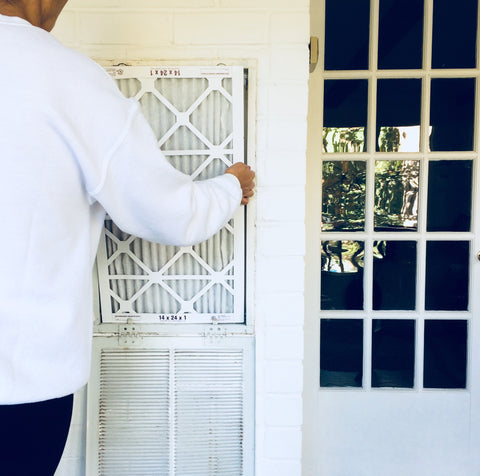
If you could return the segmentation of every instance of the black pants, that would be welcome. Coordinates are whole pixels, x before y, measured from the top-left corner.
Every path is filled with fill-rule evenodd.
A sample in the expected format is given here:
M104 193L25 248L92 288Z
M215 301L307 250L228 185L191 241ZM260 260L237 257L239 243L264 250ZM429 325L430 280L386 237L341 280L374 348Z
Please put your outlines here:
M73 395L60 398L36 403L13 405L0 405L0 476L53 476L55 472L62 455L67 438L70 425L73 405Z

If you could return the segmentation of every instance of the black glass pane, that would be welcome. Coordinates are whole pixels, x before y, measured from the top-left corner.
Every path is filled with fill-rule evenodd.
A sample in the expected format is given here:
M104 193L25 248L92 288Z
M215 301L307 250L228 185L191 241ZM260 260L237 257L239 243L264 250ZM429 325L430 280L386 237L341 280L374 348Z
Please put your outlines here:
M432 63L432 68L474 68L476 63L475 59L476 51L477 5L477 0L454 0L435 0L433 14L433 30Z
M365 143L367 120L368 80L326 80L324 84L324 115L323 146L324 152L363 152L366 148Z
M430 122L432 128L430 138L430 147L432 151L457 151L473 150L474 109L475 89L475 80L471 78L458 78L454 79L443 78L431 80L431 99Z
M427 241L425 305L426 310L456 310L458 311L467 310L468 306L469 264L469 242L465 241Z
M363 321L359 319L321 319L320 365L320 385L324 387L362 387L363 365Z
M419 161L376 161L375 166L375 205L374 209L375 231L416 231L418 222L418 195Z
M419 152L421 95L421 79L379 79L377 85L377 150L385 152Z
M472 183L472 161L464 161L446 160L444 161L433 161L429 163L428 196L427 231L470 231L471 213Z
M326 241L322 243L322 253L321 258L322 262L321 281L321 308L324 310L359 310L363 309L363 275L364 243L357 241Z
M375 319L372 323L372 387L395 387L412 388L414 384L415 328L415 321L411 320L395 320Z
M424 350L424 388L466 388L467 351L467 321L437 320L426 320L425 325Z
M379 23L378 64L378 69L400 69L404 68L415 69L420 69L422 65L423 14L423 0L380 0Z
M380 241L374 243L373 290L373 310L414 310L416 301L416 241Z
M370 8L370 0L326 0L325 15L325 70L345 70L368 69L369 24Z
M325 231L346 231L363 230L365 223L365 197L366 175L366 163L361 161L330 161L323 163L322 188L322 229Z

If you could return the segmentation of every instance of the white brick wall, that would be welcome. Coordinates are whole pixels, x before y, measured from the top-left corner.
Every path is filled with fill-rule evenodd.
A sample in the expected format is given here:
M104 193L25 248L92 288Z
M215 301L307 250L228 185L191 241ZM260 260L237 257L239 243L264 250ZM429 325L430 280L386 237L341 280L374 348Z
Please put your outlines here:
M253 118L251 159L257 172L257 198L250 208L255 216L250 228L250 242L255 248L249 267L253 278L255 302L248 305L254 315L257 343L256 360L256 476L301 476L301 466L303 356L305 168L309 19L309 0L161 0L70 0L53 33L62 41L100 61L144 61L199 64L231 63L247 65L254 69L255 114ZM56 476L81 475L84 471L85 396L81 391L76 405L74 422L65 455Z

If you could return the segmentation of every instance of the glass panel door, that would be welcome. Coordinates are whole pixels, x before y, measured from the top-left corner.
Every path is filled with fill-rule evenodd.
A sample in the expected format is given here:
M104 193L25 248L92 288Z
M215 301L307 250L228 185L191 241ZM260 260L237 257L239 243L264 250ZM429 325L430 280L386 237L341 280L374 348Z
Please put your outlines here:
M478 279L478 136L477 1L459 1L450 20L451 3L440 0L383 0L359 1L317 0L312 4L313 26L317 26L325 51L325 64L312 74L309 161L310 254L316 258L316 269L307 258L307 278L317 276L316 322L310 329L318 332L316 379L316 427L311 430L322 448L313 465L328 474L426 474L451 474L450 458L464 461L455 467L454 474L480 474L480 462L470 446L480 429L472 426L477 414L470 410L480 378L475 371ZM456 57L445 44L445 36L451 37L453 28L462 37L462 53ZM413 452L416 446L419 452L393 466L391 457L399 449ZM343 15L348 19L354 11L358 22L355 29L341 28ZM335 24L344 35L341 43L333 29ZM367 22L370 35L359 35ZM453 430L457 439L444 444ZM321 132L322 144L317 144Z

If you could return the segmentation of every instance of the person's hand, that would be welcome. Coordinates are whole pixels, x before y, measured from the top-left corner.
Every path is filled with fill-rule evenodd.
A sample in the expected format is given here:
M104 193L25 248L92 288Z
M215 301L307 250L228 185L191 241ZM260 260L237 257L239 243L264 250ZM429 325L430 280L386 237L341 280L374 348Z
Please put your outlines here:
M238 162L226 169L225 173L229 173L235 176L239 180L242 190L242 199L241 204L244 205L248 204L250 198L254 195L254 191L253 191L255 184L254 182L255 174L248 165Z

